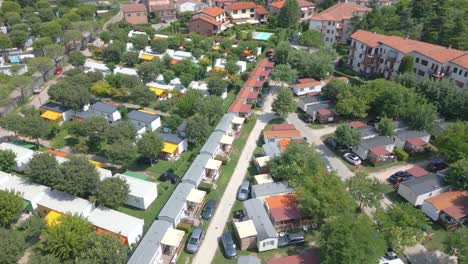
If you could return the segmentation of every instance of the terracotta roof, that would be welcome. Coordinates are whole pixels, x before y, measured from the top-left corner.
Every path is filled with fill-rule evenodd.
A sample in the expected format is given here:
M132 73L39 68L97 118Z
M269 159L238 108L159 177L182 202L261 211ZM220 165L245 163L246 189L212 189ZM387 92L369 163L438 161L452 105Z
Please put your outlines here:
M352 121L351 123L350 121L350 126L353 128L359 128L367 126L366 124L360 121Z
M309 7L315 6L315 4L311 2L304 0L299 0L297 1L300 8Z
M297 130L284 130L280 131L264 131L264 137L269 139L278 138L284 138L299 137L301 136L300 132Z
M243 88L242 88L238 95L238 98L251 99L256 99L258 98L259 92L255 92L250 89L252 88L245 87Z
M407 54L411 52L416 52L441 63L445 63L457 60L460 64L464 64L468 62L467 52L463 51L424 42L396 36L388 36L361 30L359 30L351 35L351 38L370 46L375 47L382 44L392 48L404 54Z
M261 60L260 61L257 66L257 67L270 68L271 68L276 64L272 61L270 61L266 58L265 58Z
M329 21L339 21L351 19L354 16L355 12L369 12L373 9L366 7L362 6L351 3L338 3L319 13L311 17L310 20Z
M349 79L347 77L341 76L343 77L339 77L336 79L343 81L347 83L348 81L349 83Z
M221 8L217 7L208 7L210 8L206 8L200 11L200 13L206 14L213 17L217 17L217 16L222 14L225 13L225 10Z
M414 177L420 177L425 176L429 174L429 172L418 166L415 166L412 168L405 171L410 174Z
M261 5L257 5L256 8L256 13L259 15L263 15L267 14L267 10Z
M272 130L275 131L292 130L296 130L295 126L292 124L273 124L272 126Z
M239 3L234 3L226 5L226 8L230 10L238 10L249 9L253 9L257 7L257 4L254 2L237 2Z
M332 113L333 112L329 109L322 108L324 109L319 109L316 111L320 114L318 115L325 115L323 116L327 115L331 115Z
M463 218L468 215L468 204L463 204L465 205L458 205L444 209L443 212L444 212L451 217L456 220Z
M291 141L291 139L287 138L285 138L278 141L278 143L279 147L281 152L284 152Z
M294 85L294 88L300 89L309 88L307 87L312 87L316 86L321 85L321 82L319 81L314 80L312 81L299 83Z
M228 108L228 112L241 113L246 113L250 112L252 105L248 104L245 104L243 100L239 99L236 99L231 105L229 109Z
M297 205L296 200L296 194L284 194L286 195L281 195L269 197L265 198L265 202L267 205L269 209L277 208L282 207L294 206Z
M191 20L191 21L198 20L202 20L210 24L218 26L221 25L221 22L215 20L206 16L201 15L201 16L196 17Z
M428 143L424 141L420 138L418 137L414 138L411 138L406 140L406 142L414 146L423 146L427 144Z
M390 153L385 147L381 146L376 146L378 147L374 147L368 150L378 156L382 156L390 154Z
M274 222L278 222L299 219L307 216L296 206L291 206L287 207L281 207L270 209L270 214L273 219Z
M147 12L146 6L143 4L137 3L134 3L130 4L126 4L121 7L121 9L124 13L141 12Z
M251 111L252 105L250 104L245 104L241 105L241 106L238 112L241 113L249 113Z
M466 53L466 54L453 60L452 59L452 63L454 63L460 66L466 68L464 69L468 69L468 53Z
M49 150L46 150L46 153L60 157L63 157L64 158L70 155L69 153L64 152L51 149L47 149Z
M313 78L303 78L301 79L297 79L297 82L300 83L305 83L317 81Z
M455 206L463 206L461 205L467 206L468 204L468 192L460 191L449 191L451 192L446 192L438 195L434 197L426 199L425 201L432 204L436 209L440 211Z
M270 72L266 71L260 67L256 67L258 68L255 68L253 72L250 74L253 76L265 76L265 77L269 75L269 73Z
M316 255L312 253L302 253L304 254L296 255L292 255L290 256L273 259L268 261L267 264L319 264L319 257Z
M278 1L276 2L270 3L269 6L279 9L281 9L285 2L286 1Z
M245 82L244 87L262 87L265 81L260 81L254 78L250 78Z

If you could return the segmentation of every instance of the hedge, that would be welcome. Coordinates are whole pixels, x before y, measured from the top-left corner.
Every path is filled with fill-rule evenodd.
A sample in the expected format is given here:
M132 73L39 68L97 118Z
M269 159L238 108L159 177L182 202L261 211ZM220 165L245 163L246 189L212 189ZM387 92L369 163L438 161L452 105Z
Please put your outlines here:
M397 147L394 151L395 155L396 155L398 160L401 161L407 161L409 157L409 154L405 151L402 149L398 149Z
M188 223L180 223L177 225L177 229L184 231L187 233L190 233L192 225Z
M208 183L203 182L199 184L198 189L206 192L207 194L211 192L212 188L212 185Z

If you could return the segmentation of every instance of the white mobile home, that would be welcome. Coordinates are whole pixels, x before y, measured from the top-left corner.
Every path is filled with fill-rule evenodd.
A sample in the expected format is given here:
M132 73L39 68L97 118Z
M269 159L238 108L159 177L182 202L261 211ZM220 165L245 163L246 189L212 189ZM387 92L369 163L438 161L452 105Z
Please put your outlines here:
M29 149L9 143L4 142L0 144L0 150L11 150L16 156L15 161L16 163L13 169L16 171L20 172L24 171L24 170L29 163L32 158L35 152Z
M250 199L244 202L244 210L248 218L253 221L257 234L257 248L259 252L275 249L278 247L278 234L275 230L267 213L261 201L257 199Z
M28 201L33 209L37 209L37 204L48 191L51 191L48 187L41 185L29 182L27 180L20 178L16 176L5 174L7 173L0 172L1 175L2 173L5 177L0 178L0 190L10 191L14 191L18 192L23 199ZM7 181L3 181L2 178L5 180Z
M157 184L153 182L148 181L139 179L121 174L117 174L113 177L119 177L125 180L129 186L129 192L127 202L128 205L144 210L148 208L151 204L157 197Z
M431 174L421 177L414 178L400 183L398 190L398 194L404 198L409 202L415 206L421 206L426 199L440 194L445 192L449 190L450 186L447 185L444 180L443 177L432 172Z

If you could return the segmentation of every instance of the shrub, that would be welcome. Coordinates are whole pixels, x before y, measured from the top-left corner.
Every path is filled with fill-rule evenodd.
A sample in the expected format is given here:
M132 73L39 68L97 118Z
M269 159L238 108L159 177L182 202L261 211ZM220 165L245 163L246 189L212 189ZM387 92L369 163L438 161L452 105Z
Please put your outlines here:
M397 147L394 151L395 155L396 155L398 160L401 161L407 161L409 157L409 154L405 151L402 149L397 149Z
M206 192L207 194L211 192L212 188L212 185L204 182L203 182L199 184L198 189Z
M181 230L187 233L190 233L191 229L191 224L187 223L180 223L177 225L177 229Z

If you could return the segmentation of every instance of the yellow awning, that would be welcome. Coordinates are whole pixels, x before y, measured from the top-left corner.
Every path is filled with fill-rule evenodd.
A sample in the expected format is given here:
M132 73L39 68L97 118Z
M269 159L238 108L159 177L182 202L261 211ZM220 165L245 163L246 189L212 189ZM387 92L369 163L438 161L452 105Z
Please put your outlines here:
M177 150L178 146L179 145L167 142L165 142L164 141L163 146L162 152L169 153L167 154L172 154Z
M50 211L45 217L44 219L49 226L53 226L54 225L60 224L60 222L59 218L61 215L61 214L55 211Z
M142 54L140 57L141 60L145 60L149 61L154 59L155 57L155 56L148 54Z
M90 163L96 167L103 168L104 166L104 164L100 162L92 160L88 160L89 162Z
M42 117L49 120L53 120L53 121L57 120L62 117L62 114L60 113L48 110L47 110L41 114L41 118Z
M156 114L155 112L143 109L139 109L141 110L137 110L140 112L149 114L153 115L157 115Z
M149 88L149 89L154 92L157 96L159 96L165 92L165 90L163 89L152 87Z

